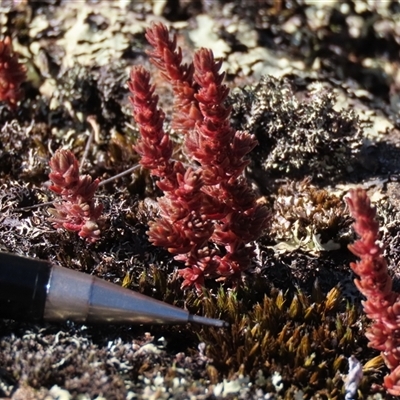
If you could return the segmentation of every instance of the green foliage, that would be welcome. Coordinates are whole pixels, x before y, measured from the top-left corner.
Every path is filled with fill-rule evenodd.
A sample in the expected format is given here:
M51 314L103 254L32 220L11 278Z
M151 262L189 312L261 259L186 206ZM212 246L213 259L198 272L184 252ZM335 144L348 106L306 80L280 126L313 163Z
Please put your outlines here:
M316 395L332 399L341 398L343 385L342 374L347 374L347 357L353 354L362 361L369 359L374 352L361 350L360 346L366 342L363 332L364 319L356 307L343 303L340 289L335 287L325 296L317 286L310 297L299 291L292 296L274 289L259 302L250 301L250 292L220 289L215 297L205 293L203 298L191 299L192 305L203 309L203 313L208 316L222 318L231 324L229 328L223 331L212 328L203 328L198 334L200 339L208 345L208 355L213 361L213 368L209 369L210 378L215 380L225 376L232 378L239 375L248 375L266 391L273 392L277 391L270 377L278 372L284 385L279 398L288 398L301 389L305 398ZM376 380L377 367L382 365L379 359L368 366L361 388L366 387ZM260 380L260 375L267 378Z

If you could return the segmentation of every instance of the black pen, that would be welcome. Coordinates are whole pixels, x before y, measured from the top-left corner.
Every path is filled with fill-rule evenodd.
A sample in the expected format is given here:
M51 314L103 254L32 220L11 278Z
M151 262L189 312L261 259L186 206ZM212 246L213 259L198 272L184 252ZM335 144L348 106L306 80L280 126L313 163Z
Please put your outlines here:
M133 291L124 288L91 275L54 265L49 262L0 252L0 318L31 321L59 321L70 320L82 323L87 323L180 324L192 322L219 327L228 326L225 322L221 320L192 315L187 311Z

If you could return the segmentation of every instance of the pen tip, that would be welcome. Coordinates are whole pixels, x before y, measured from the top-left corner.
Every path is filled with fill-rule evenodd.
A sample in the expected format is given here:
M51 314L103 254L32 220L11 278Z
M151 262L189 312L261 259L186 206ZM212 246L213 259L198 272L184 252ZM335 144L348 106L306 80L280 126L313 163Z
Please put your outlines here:
M228 327L229 323L226 322L218 319L215 319L204 317L193 315L190 314L189 317L188 322L192 322L201 324L206 325L218 327Z

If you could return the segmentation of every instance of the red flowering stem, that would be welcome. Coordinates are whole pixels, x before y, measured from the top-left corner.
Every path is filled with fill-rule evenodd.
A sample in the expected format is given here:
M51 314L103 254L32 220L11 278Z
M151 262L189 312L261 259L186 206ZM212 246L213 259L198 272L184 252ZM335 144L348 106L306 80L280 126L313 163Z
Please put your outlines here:
M195 96L199 103L199 107L203 116L202 120L196 124L196 128L191 133L186 142L187 151L202 165L207 165L207 173L213 171L213 176L207 176L207 183L212 184L236 178L242 174L248 163L245 157L257 144L255 137L245 132L236 131L231 127L229 119L232 107L226 107L224 103L229 93L229 89L223 83L224 73L219 73L222 62L215 60L212 51L207 49L200 49L194 56L195 73L194 77L200 88Z
M203 183L199 173L190 168L186 170L180 162L174 162L170 160L172 153L172 144L168 136L163 129L164 113L158 109L158 97L154 93L154 87L150 83L150 73L141 67L133 67L128 84L131 94L130 100L133 107L133 114L141 135L135 149L141 156L140 164L149 169L153 175L161 179L156 183L164 193L164 197L159 199L160 213L160 218L150 224L149 235L150 240L154 245L166 247L173 254L195 253L207 244L213 232L212 224L205 217L205 212L209 213L215 206L214 202L202 191ZM197 286L203 284L203 274L196 281Z
M149 54L153 63L159 68L163 76L173 87L176 105L180 111L174 118L179 129L185 133L185 145L189 161L196 161L199 167L185 169L180 162L171 162L172 144L163 129L164 113L158 109L158 99L150 82L150 74L141 67L133 67L129 84L134 117L139 127L141 136L135 148L142 158L140 163L161 179L157 183L165 195L159 200L160 218L150 224L149 237L154 244L165 247L179 260L184 262L187 267L179 272L184 279L182 287L194 285L200 290L205 278L240 278L241 274L250 264L254 247L249 243L260 235L267 219L266 209L256 203L255 194L242 175L248 162L244 157L257 145L254 137L244 132L236 132L229 123L230 108L224 105L229 90L222 82L225 74L219 72L222 63L215 61L211 50L202 49L197 52L193 64L183 66L181 50L176 45L176 36L170 39L168 30L163 24L156 24L147 30L146 36L153 48Z
M255 137L245 132L237 132L231 126L229 120L231 109L224 104L230 90L223 84L224 74L219 72L222 62L215 60L212 51L207 49L201 49L195 53L194 60L195 73L194 78L199 87L198 93L194 96L198 100L203 119L197 122L195 127L186 138L185 144L188 154L199 163L205 185L204 191L212 197L218 199L222 215L215 223L215 229L211 240L225 247L227 253L222 257L216 256L218 263L217 272L222 277L233 277L238 279L243 271L249 266L254 255L253 246L248 243L260 236L267 220L266 208L257 204L254 192L242 175L244 170L248 163L245 157L256 145Z
M146 30L146 38L153 49L147 52L151 61L160 71L164 79L171 84L174 92L174 112L172 124L174 129L181 130L184 134L189 129L193 128L197 120L201 119L201 115L195 98L196 88L193 79L194 68L193 63L187 64L182 64L182 53L181 49L177 44L176 34L170 37L168 28L161 23L154 23L151 27Z
M350 190L347 200L351 213L355 220L354 229L361 238L348 248L361 259L357 263L349 264L358 277L355 281L356 286L366 298L362 303L367 317L373 321L366 334L369 341L369 346L381 351L382 356L391 373L383 380L387 391L393 395L400 395L400 295L392 291L392 280L388 273L386 260L383 256L381 247L377 243L379 235L379 226L376 220L376 210L371 205L365 190L361 189Z
M72 152L68 150L57 150L49 163L51 170L49 177L53 183L50 187L51 190L62 197L62 201L57 201L53 203L55 208L48 211L53 215L50 219L55 228L63 228L70 231L78 232L81 237L92 243L98 240L100 235L99 221L104 207L100 204L96 205L94 199L94 195L99 183L98 179L94 180L88 175L80 175L78 161Z
M11 108L15 108L17 102L21 97L20 85L26 80L26 67L19 63L17 55L13 53L11 38L7 36L4 40L0 41L0 101L7 101Z
M168 28L163 23L153 23L146 31L146 39L153 49L147 52L151 61L159 70L165 79L170 82L178 81L182 82L187 82L189 86L192 86L193 80L193 64L191 63L188 65L182 63L182 53L181 49L177 44L176 35L170 36Z
M174 168L174 163L170 160L173 149L169 136L163 130L164 115L163 111L158 108L158 96L154 94L155 87L150 84L150 73L141 66L137 66L132 68L128 84L131 94L130 99L133 109L133 114L141 135L140 139L134 148L141 157L140 164L151 171L153 175L162 178L162 190L171 190L177 186Z

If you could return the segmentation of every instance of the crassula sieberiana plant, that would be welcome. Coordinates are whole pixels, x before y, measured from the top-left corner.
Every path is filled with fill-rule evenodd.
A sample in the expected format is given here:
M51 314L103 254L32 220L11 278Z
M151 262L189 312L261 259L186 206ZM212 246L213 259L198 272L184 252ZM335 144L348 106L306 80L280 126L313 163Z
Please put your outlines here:
M56 151L49 164L51 169L49 177L52 182L49 188L62 199L53 202L54 207L49 210L51 214L50 220L55 228L63 228L69 231L78 232L79 236L92 243L98 240L100 235L99 223L103 208L102 204L95 204L94 195L99 183L98 179L93 180L89 175L81 175L78 162L74 154L68 150L61 149Z
M355 280L356 286L366 299L363 303L364 310L368 318L372 321L371 325L367 330L366 335L369 340L369 346L380 351L385 362L390 371L389 375L384 378L384 385L389 393L396 396L400 396L400 338L399 334L400 328L400 294L392 291L392 279L389 274L386 260L383 255L383 251L378 242L379 236L379 224L376 218L376 209L371 205L369 197L364 189L356 189L351 191L347 200L352 215L355 219L354 229L360 238L348 248L361 259L355 263L351 263L351 268L358 276Z
M212 51L204 48L199 49L194 55L192 63L183 65L181 49L176 45L176 36L170 38L168 29L159 22L147 29L146 38L153 48L149 53L151 62L161 71L162 76L172 87L175 99L172 125L184 138L184 151L190 165L186 166L181 162L172 159L173 143L164 128L165 113L158 106L158 99L148 71L141 66L135 66L131 72L129 86L134 117L140 132L140 138L134 149L141 155L140 164L158 178L157 185L165 194L158 201L161 215L150 224L149 237L153 244L164 247L174 254L176 259L185 263L186 268L180 270L184 287L194 285L200 290L205 278L232 279L237 281L251 263L254 251L252 242L259 237L266 224L268 217L267 209L258 203L254 191L244 176L244 170L248 164L247 155L258 144L251 134L234 130L229 121L231 108L224 104L230 90L223 84L224 74L220 72L221 62L214 59Z
M0 41L0 101L6 101L10 107L15 107L17 102L21 97L21 91L20 86L26 79L26 67L20 63L17 56L13 51L11 39L9 36Z

